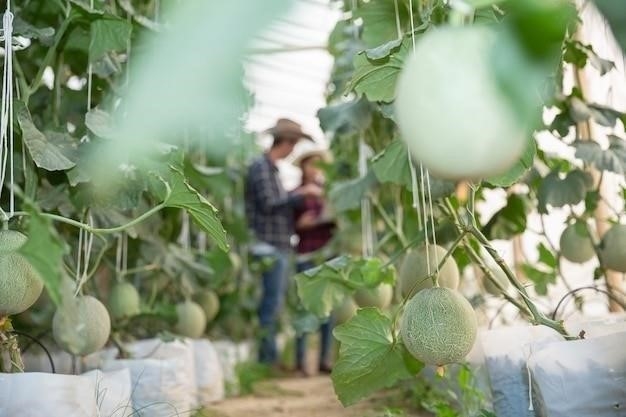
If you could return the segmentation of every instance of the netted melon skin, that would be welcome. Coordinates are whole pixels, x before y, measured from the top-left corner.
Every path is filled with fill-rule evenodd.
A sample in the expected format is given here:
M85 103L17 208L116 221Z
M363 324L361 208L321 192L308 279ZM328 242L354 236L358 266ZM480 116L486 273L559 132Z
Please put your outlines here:
M108 305L110 314L113 319L119 319L128 318L139 314L140 310L140 297L138 292L132 284L128 283L119 283L114 285L110 292Z
M427 288L433 288L432 279L426 279L429 275L429 270L428 265L430 265L430 272L433 273L448 251L444 248L437 245L428 245L428 263L426 255L426 246L424 245L407 253L400 268L399 281L400 290L403 297L408 296L411 290L415 287L413 294ZM452 257L449 257L439 271L438 282L440 286L452 289L458 288L460 277L459 269Z
M43 282L33 266L21 255L16 251L27 242L27 237L20 232L8 230L4 230L0 232L0 317L18 314L25 311L35 303L42 293L43 287Z
M435 287L418 292L407 304L401 320L400 334L407 349L414 357L426 364L440 366L461 361L471 350L476 339L478 325L475 313L469 302L458 291L440 287Z
M206 327L207 322L205 314L202 308L196 303L192 301L186 301L178 304L176 307L176 311L178 319L175 328L176 333L182 336L192 338L198 338L202 336Z
M591 239L587 236L582 236L578 234L576 224L571 224L563 232L560 238L560 250L563 257L572 262L577 263L583 263L592 259L595 255L595 251Z
M64 350L75 355L84 356L101 350L105 345L109 339L111 328L111 323L109 314L105 306L97 299L91 296L80 296L71 303L65 306L61 306L56 312L53 319L53 336L57 344Z
M602 264L605 268L619 272L626 273L626 225L618 225L613 226L607 231L602 240L600 251L599 251Z

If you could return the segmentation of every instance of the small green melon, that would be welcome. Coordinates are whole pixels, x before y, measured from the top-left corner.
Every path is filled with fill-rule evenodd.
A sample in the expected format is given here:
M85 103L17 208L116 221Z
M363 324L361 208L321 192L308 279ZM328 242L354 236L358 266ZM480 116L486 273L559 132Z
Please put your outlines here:
M427 364L441 366L447 364L461 361L471 350L476 338L478 325L476 315L471 305L458 291L440 287L436 287L421 290L408 302L403 313L400 326L400 334L407 349L415 358Z
M220 302L219 298L215 292L211 290L202 290L194 294L193 298L195 302L199 304L203 310L205 314L207 322L211 322L217 315L219 311L220 307Z
M429 264L431 273L435 271L438 265L447 253L446 249L437 245L428 245L428 263L427 256L426 246L424 245L406 254L400 268L399 277L399 284L401 293L403 297L408 296L410 291L415 287L414 293L426 288L433 288L432 280L427 278L429 274ZM458 288L460 272L454 258L449 257L443 265L439 272L438 281L439 285L443 287L454 289Z
M510 284L508 278L504 272L501 267L496 264L487 262L487 266L492 272L495 279L506 292ZM501 295L502 292L490 279L489 280L481 270L482 283L485 290L490 294L497 296Z
M391 285L383 283L374 288L363 288L356 291L354 295L354 299L359 307L365 308L366 307L375 307L383 309L390 305L393 297L393 288Z
M75 355L82 356L88 355L102 349L108 340L111 328L110 316L105 306L98 300L91 296L80 296L66 301L58 308L53 318L53 336L57 344L64 350Z
M27 237L18 231L8 230L2 230L0 233L0 317L17 314L26 310L35 303L41 294L43 289L43 283L39 275L31 264L21 255L16 251L27 242Z
M358 306L355 302L352 297L346 297L341 305L334 310L332 314L335 325L339 325L344 323L348 321L356 314Z
M192 301L187 301L180 303L176 306L177 322L175 326L175 330L179 335L190 338L198 338L202 336L205 330L207 322L207 319L201 306Z
M560 247L561 253L565 259L575 263L584 263L594 258L595 254L593 243L588 233L587 227L581 223L575 223L566 227L560 237Z
M113 319L122 319L131 317L140 313L140 296L136 288L130 283L122 282L124 283L116 283L112 288L109 297L109 311Z
M603 266L608 269L619 272L626 273L626 225L616 224L607 231L603 237L600 246L599 254Z

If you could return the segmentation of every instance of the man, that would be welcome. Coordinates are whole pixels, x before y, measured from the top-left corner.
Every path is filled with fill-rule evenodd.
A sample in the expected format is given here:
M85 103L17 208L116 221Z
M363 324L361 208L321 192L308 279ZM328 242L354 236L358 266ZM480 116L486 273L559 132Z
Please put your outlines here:
M300 206L306 197L317 197L322 195L322 188L312 183L291 193L286 192L279 178L276 162L289 156L301 139L313 140L311 136L303 132L299 123L286 119L279 119L274 127L267 131L273 135L273 142L270 150L250 164L246 181L245 198L247 219L256 241L252 248L252 254L258 256L272 256L274 260L273 265L262 276L262 296L258 312L262 334L259 349L259 362L275 365L278 358L276 343L277 326L287 287L289 258L292 250L292 237L294 233L294 210Z

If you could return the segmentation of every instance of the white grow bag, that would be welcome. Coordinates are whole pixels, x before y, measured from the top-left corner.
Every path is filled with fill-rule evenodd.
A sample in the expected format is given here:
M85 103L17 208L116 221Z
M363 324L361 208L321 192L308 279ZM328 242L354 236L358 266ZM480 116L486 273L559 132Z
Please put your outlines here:
M537 415L541 417L626 417L626 332L620 332L591 339L552 343L541 348L532 355L528 362L533 388L534 402L537 406Z
M150 339L137 342L126 346L133 359L111 360L104 364L104 370L111 370L128 369L131 375L132 401L136 412L133 416L142 417L187 417L197 406L194 361L194 354L190 343L177 341L167 343L157 339Z
M211 342L205 339L192 340L194 355L195 372L197 396L197 402L203 406L222 400L225 396L224 377L222 367L216 350Z

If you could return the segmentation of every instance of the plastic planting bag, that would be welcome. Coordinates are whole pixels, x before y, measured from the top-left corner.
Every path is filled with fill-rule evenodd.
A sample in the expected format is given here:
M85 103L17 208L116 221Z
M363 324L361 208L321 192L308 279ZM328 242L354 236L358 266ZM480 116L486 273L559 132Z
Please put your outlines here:
M544 326L515 326L480 332L479 338L484 354L490 383L495 414L499 417L534 417L535 413L530 403L531 399L528 374L527 361L538 344L543 344L562 341L563 339L557 332Z
M224 377L221 364L217 353L212 343L204 338L192 341L194 356L197 396L198 404L204 406L221 400L225 397Z
M534 353L528 361L533 388L534 402L537 406L537 415L543 417L626 417L626 331L590 339L555 343L548 344Z
M0 417L91 417L98 416L95 379L93 377L42 373L17 373L13 374L0 374Z
M134 411L131 396L131 379L129 369L123 369L118 371L104 372L97 370L83 374L83 377L87 377L93 379L97 407L99 411L98 417L129 417L134 415Z
M194 355L191 343L178 341L164 342L159 339L148 339L124 346L133 359L115 360L107 361L104 365L104 370L115 370L127 368L130 372L132 384L132 402L137 411L134 416L154 417L189 416L192 410L197 408L197 400L195 378Z

